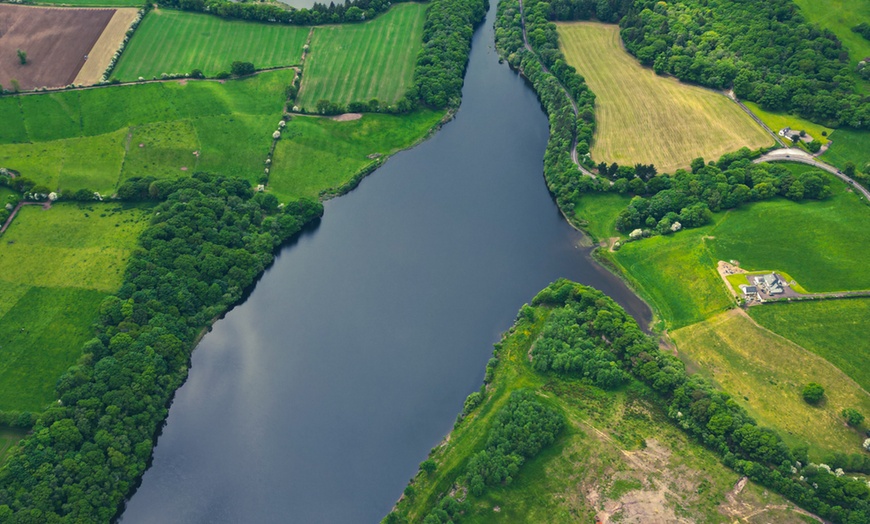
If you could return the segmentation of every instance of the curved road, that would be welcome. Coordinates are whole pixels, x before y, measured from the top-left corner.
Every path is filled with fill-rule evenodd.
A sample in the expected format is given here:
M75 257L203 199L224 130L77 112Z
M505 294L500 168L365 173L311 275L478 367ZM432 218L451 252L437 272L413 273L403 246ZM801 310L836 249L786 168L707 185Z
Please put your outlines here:
M572 161L583 174L594 179L598 177L580 164L576 147L577 143L576 131L572 142L571 155ZM560 86L571 104L575 117L575 121L579 116L579 112L575 101L571 95L558 78L553 75L542 62L538 59L543 71L552 75ZM524 45L527 50L537 57L537 55L528 42L525 22L524 11L522 0L518 0L521 17L522 30Z
M755 163L784 161L801 163L810 165L826 171L836 176L851 186L853 190L859 192L870 202L870 190L862 186L853 179L834 167L818 160L810 154L798 148L785 148L774 150L754 160Z

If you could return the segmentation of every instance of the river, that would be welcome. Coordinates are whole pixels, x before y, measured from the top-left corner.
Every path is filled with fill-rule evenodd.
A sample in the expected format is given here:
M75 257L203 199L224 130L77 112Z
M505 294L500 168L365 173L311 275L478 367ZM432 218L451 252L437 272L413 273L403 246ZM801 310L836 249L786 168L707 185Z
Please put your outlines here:
M123 523L372 523L385 516L430 450L449 432L466 396L480 386L493 345L510 326L519 308L550 282L562 276L600 288L646 322L650 311L616 278L595 264L580 244L581 236L564 221L547 190L542 176L542 160L548 134L546 118L532 90L506 65L499 64L493 43L494 5L474 39L461 108L455 119L427 142L393 157L349 195L327 202L323 222L282 250L246 301L229 312L203 339L193 355L190 377L176 395L150 467L122 516Z

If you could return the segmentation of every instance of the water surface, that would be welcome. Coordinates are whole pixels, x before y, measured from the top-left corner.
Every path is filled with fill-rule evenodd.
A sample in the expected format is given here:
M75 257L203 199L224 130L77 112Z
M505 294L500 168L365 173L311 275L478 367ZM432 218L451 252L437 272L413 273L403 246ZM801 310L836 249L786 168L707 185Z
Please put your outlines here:
M480 386L493 344L511 324L519 307L554 279L565 277L603 289L637 317L648 318L649 312L620 281L590 261L577 233L564 221L546 189L542 175L542 159L548 134L547 121L534 94L515 73L499 63L493 45L494 7L475 36L461 109L456 118L427 142L394 157L347 196L327 202L322 224L282 251L248 299L217 323L195 351L189 380L178 391L154 453L154 461L121 518L124 523L374 523L387 513L428 452L450 429L465 397Z

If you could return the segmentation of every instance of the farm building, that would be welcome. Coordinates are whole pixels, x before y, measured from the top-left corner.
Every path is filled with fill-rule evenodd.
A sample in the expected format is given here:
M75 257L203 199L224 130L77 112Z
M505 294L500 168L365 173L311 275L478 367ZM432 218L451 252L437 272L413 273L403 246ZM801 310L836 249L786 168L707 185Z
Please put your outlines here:
M770 295L781 294L784 292L782 282L776 274L772 273L754 277L755 282L765 293Z

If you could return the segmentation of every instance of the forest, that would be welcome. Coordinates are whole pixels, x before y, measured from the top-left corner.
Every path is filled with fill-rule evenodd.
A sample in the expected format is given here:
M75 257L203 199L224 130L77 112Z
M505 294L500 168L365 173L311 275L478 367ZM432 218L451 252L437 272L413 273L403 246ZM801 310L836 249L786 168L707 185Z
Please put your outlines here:
M303 199L281 207L274 195L253 192L248 182L237 179L199 174L179 180L130 179L117 191L123 199L162 201L154 209L152 222L139 239L139 246L130 260L120 291L102 301L95 337L84 345L81 360L60 378L57 385L58 404L39 415L31 433L9 457L0 475L0 521L6 523L109 522L146 468L157 431L167 415L169 399L187 376L191 351L201 332L242 297L272 260L275 249L324 212L321 203Z

